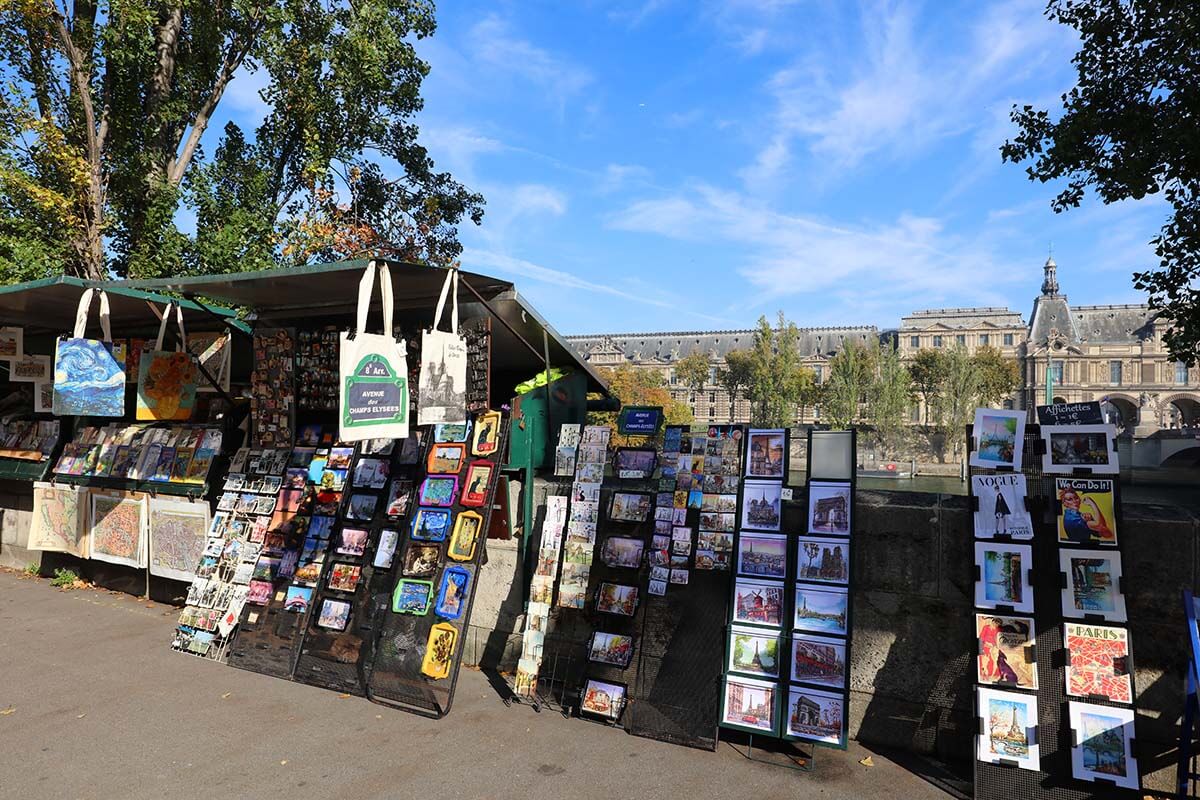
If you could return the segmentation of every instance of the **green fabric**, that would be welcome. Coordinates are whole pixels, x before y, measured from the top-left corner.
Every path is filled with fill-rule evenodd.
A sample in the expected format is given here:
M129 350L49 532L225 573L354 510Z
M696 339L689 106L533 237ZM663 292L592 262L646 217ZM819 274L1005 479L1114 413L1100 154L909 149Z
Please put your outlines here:
M535 377L531 379L519 384L515 387L517 395L522 395L547 384L547 376L551 382L559 379L571 373L571 370L552 368L548 372L544 370L538 372Z

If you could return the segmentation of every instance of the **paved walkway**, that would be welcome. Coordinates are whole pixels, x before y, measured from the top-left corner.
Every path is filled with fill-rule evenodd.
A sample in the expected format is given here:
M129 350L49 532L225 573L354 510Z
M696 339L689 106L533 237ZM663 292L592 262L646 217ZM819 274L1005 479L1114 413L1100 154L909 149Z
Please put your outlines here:
M522 707L506 707L481 673L463 669L452 714L438 723L317 688L271 678L172 652L168 645L177 610L96 589L60 593L48 584L0 571L0 798L353 798L549 798L557 800L706 797L753 798L946 798L945 794L885 758L853 744L850 752L819 751L816 772L807 775L749 761L726 743L712 754L643 739L587 722ZM874 767L858 763L871 754Z

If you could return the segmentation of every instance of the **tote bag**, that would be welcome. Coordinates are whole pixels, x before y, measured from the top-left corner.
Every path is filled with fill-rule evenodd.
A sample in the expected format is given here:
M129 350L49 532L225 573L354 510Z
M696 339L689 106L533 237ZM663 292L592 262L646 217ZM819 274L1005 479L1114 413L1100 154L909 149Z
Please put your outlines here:
M186 350L186 338L181 307L176 303L170 303L164 312L154 349L141 352L138 370L136 419L152 421L164 420L183 421L190 419L195 403L197 389L198 373L194 357ZM163 351L163 340L172 312L176 315L180 341L177 351Z
M73 415L86 415L104 417L122 417L125 412L125 372L123 366L111 355L112 348L109 305L105 291L89 288L82 294L78 309L72 338L61 337L56 341L52 411L56 416ZM103 339L99 340L85 338L88 314L92 299L97 293L100 300L100 321Z
M458 304L457 299L458 269L451 269L446 277L435 312L432 328L423 332L422 338L418 406L418 425L466 422L466 393L467 349L465 340L458 332ZM440 331L439 327L452 283L453 293L450 332Z
M390 271L386 263L377 266L372 261L361 278L359 287L356 328L352 332L340 334L339 371L340 409L339 420L339 437L344 442L363 441L375 438L399 439L409 437L409 402L408 373L405 343L393 336L393 298ZM366 333L367 318L376 272L380 277L384 330L383 334Z

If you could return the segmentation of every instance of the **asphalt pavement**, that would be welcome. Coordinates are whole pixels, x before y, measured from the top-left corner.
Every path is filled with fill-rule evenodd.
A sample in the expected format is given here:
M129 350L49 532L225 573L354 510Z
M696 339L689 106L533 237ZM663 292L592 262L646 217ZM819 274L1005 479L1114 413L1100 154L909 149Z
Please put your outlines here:
M171 651L169 645L177 609L98 589L59 591L46 582L0 571L0 798L349 798L522 798L623 800L637 798L902 798L918 800L951 796L885 757L853 743L847 752L819 750L813 772L805 773L748 760L743 751L723 742L711 753L649 740L589 722L523 706L507 706L484 674L464 668L451 714L441 721L432 721L322 689L260 675Z

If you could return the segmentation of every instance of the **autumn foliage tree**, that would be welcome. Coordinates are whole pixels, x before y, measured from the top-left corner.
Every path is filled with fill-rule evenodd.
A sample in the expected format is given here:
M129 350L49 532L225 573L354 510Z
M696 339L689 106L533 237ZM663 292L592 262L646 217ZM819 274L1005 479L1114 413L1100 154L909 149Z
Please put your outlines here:
M674 401L661 373L653 370L640 369L628 364L622 364L612 368L601 367L598 371L622 406L662 406L666 424L690 424L694 419L689 405ZM588 415L588 424L609 425L614 429L613 443L617 445L629 444L628 438L615 434L618 412L593 412Z

